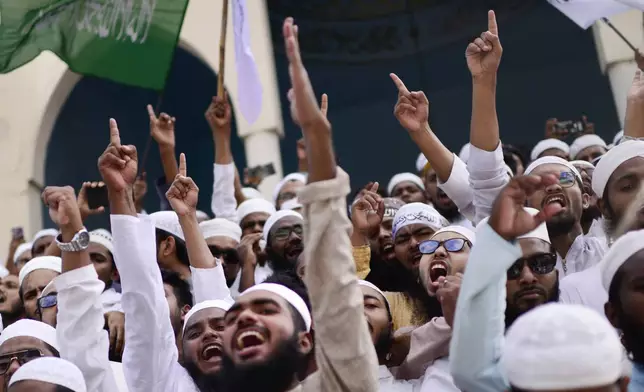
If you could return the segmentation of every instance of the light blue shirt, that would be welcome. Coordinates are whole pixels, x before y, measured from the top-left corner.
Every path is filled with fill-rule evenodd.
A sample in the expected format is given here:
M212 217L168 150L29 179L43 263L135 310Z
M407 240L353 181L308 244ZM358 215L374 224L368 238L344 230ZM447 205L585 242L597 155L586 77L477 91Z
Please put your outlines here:
M644 365L635 363L633 363L632 374L628 389L629 392L644 392Z
M509 384L499 367L499 361L502 354L505 330L506 282L507 271L516 260L523 255L519 244L508 242L501 237L486 223L477 232L477 244L473 248L469 257L458 298L450 350L450 369L455 385L462 390L482 392L496 392L509 389Z

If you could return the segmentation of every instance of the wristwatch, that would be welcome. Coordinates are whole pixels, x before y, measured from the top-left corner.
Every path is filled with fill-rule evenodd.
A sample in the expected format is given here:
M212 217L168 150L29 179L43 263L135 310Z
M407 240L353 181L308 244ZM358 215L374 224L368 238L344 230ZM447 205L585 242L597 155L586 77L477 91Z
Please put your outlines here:
M84 227L78 232L77 232L69 243L62 243L62 234L59 234L56 239L56 243L60 250L64 252L78 252L87 249L90 241L90 237L88 231Z

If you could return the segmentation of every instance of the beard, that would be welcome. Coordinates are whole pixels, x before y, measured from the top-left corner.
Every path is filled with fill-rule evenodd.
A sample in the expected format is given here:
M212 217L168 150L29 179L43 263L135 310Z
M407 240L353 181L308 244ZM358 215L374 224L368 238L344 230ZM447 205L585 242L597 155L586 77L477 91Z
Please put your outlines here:
M377 336L375 344L374 344L377 356L381 361L385 359L388 353L390 352L393 341L393 334L392 327L390 324L386 329L382 330L378 336Z
M272 249L267 247L266 250L271 268L275 271L286 271L295 270L296 261L292 262L285 257L279 254Z
M216 392L221 391L220 385L221 383L221 372L217 372L212 374L205 374L199 369L195 363L191 362L184 362L182 364L194 382L200 392Z
M518 317L540 305L547 303L555 303L559 301L560 292L559 287L559 282L557 278L554 285L552 290L547 294L546 301L542 303L537 304L527 309L519 309L514 303L510 303L506 298L505 325L506 329L510 327Z
M581 218L581 224L584 225L590 225L596 219L597 219L601 218L602 214L599 208L595 205L592 205L588 208L583 210Z
M289 339L280 343L273 354L261 363L245 364L237 365L228 356L224 355L222 361L222 369L221 376L223 391L232 392L244 391L285 392L292 384L302 367L306 365L305 356L298 350L298 336L296 331Z
M548 221L546 221L546 225L550 236L550 238L556 237L568 234L573 228L577 222L576 218L569 212L566 212L555 216Z
M437 203L434 204L435 209L446 219L451 222L453 220L457 218L461 215L457 206L452 202L453 203L450 203L448 207L445 207L441 206Z

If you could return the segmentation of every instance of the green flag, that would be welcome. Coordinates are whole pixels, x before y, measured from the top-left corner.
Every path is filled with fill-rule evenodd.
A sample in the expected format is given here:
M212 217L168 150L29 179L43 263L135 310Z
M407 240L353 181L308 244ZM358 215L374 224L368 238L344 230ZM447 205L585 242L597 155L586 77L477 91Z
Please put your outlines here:
M61 58L73 72L109 79L120 83L159 90L163 89L165 81L179 36L188 0L0 0L0 73L6 73L23 65L32 60L42 51L49 50Z

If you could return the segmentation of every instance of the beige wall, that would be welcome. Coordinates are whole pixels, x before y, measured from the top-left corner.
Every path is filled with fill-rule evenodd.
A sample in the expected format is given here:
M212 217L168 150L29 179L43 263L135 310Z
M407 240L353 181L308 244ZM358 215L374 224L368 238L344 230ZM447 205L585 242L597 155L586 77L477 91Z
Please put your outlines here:
M35 187L28 185L30 179L43 184L46 148L58 113L80 76L68 71L66 65L55 56L48 52L42 54L32 62L6 75L0 75L0 155L3 163L0 167L0 217L0 256L4 261L10 237L10 227L24 226L27 238L40 229L42 220L39 193ZM238 132L245 140L246 155L249 165L274 162L279 175L267 179L262 185L261 190L268 197L282 173L278 135L283 133L280 104L266 4L264 0L247 0L248 20L251 30L251 43L264 93L262 110L259 119L253 124L248 124L236 109L237 85L237 76L235 72L234 36L232 28L232 10L229 9L226 62L225 83L235 106ZM202 60L217 73L219 60L219 42L222 0L191 0L181 34L181 46Z

